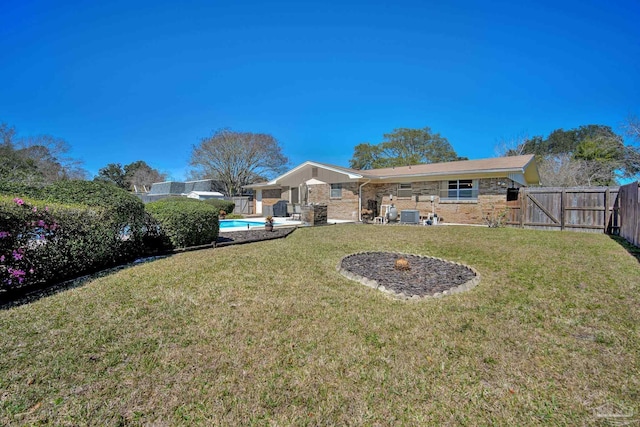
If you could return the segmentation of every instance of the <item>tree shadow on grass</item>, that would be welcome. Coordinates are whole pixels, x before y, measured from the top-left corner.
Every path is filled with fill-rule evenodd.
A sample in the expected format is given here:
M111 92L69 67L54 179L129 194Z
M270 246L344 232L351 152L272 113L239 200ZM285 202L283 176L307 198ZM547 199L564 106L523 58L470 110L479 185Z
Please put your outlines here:
M638 262L640 263L640 247L637 247L633 245L621 236L610 235L609 237L611 238L624 248L628 253L635 257Z

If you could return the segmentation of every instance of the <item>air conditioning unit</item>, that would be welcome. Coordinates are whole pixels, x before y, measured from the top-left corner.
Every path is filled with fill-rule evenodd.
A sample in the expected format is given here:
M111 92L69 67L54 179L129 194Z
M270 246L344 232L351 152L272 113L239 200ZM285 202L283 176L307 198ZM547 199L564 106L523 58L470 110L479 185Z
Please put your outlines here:
M401 223L410 224L418 224L420 220L420 214L418 210L402 210L400 214L400 221Z

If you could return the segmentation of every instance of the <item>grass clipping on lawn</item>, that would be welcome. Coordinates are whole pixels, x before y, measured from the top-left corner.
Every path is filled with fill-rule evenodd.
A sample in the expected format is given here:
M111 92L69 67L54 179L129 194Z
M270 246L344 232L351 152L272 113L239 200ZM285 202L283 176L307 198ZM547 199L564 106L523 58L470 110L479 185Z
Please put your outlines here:
M640 264L617 243L605 235L470 227L378 227L349 225L300 229L286 239L186 253L126 269L31 304L0 311L0 425L46 424L57 425L392 425L529 425L533 424L578 425L598 423L602 410L640 417L639 338L640 312L638 299ZM441 299L414 303L391 300L382 293L344 278L335 269L342 256L361 251L395 251L440 257L475 267L484 279L473 291Z

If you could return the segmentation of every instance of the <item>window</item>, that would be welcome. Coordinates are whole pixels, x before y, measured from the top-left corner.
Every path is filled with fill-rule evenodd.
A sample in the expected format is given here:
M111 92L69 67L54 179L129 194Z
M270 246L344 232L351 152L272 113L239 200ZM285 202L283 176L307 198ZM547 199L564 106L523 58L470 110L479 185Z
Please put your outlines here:
M412 184L410 183L402 183L398 184L397 197L402 198L410 198L412 195Z
M342 194L342 184L338 183L336 184L331 184L330 198L341 198Z
M292 187L290 190L290 201L292 204L296 204L299 203L299 188L297 187Z
M465 199L477 199L477 189L473 179L467 179L465 180L452 180L448 181L448 185L447 198L456 200Z

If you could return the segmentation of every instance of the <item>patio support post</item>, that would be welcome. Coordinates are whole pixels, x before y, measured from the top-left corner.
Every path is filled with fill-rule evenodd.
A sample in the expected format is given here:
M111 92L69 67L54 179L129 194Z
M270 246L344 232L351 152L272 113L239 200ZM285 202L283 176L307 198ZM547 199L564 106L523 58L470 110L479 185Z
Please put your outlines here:
M362 188L371 181L370 179L368 180L359 186L359 190L358 207L358 217L360 222L362 222Z

